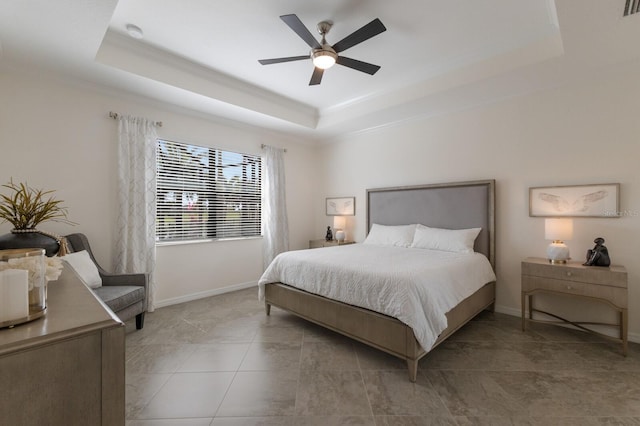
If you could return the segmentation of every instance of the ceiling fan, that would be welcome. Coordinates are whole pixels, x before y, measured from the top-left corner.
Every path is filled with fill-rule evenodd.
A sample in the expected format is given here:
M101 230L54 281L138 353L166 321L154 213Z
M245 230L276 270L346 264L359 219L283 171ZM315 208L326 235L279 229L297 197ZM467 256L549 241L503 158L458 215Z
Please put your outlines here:
M322 38L320 43L316 39L295 14L281 15L280 17L291 29L311 47L310 55L297 56L258 60L263 65L310 59L311 58L315 66L309 85L320 85L324 71L336 63L368 74L373 75L379 70L380 66L338 55L340 53L387 30L378 18L375 19L331 46L326 41L325 37L333 25L332 21L322 21L316 26Z

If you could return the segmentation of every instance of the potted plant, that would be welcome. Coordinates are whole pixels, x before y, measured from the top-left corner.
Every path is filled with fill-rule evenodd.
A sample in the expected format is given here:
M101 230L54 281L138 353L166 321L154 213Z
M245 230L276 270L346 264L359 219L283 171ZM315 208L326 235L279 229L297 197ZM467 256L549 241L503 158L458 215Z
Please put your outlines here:
M26 183L15 183L11 179L8 184L1 186L10 190L9 195L0 194L0 219L2 223L9 222L14 226L10 234L0 235L0 249L21 248L45 248L47 256L52 256L59 252L61 237L38 229L38 225L47 221L61 222L73 225L74 223L67 219L67 209L62 206L62 201L54 199L51 195L54 191L47 191L32 188Z

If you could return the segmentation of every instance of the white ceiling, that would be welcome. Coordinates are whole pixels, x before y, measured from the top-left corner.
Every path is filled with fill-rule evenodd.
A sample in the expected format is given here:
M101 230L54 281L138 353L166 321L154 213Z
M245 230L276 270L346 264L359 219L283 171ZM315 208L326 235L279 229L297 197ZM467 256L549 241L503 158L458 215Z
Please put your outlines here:
M632 41L640 39L640 25L635 15L622 19L623 0L380 0L327 0L312 2L288 0L4 0L0 5L0 67L10 69L48 70L213 116L221 117L317 139L384 125L418 116L433 115L566 83L577 76L586 76L610 65L639 57ZM327 38L331 45L378 17L388 30L340 54L379 65L381 69L373 76L337 65L325 72L321 86L308 86L313 67L310 60L262 66L256 60L308 54L309 48L278 16L294 12L315 36L315 25L323 19L335 22ZM139 41L128 36L125 27L130 22L144 31L144 38Z

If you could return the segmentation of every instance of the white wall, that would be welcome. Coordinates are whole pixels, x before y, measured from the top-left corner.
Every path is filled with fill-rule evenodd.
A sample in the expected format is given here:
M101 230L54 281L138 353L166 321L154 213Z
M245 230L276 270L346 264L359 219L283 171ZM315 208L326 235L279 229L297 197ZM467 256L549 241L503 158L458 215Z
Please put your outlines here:
M226 122L209 121L192 115L176 113L174 108L120 94L110 93L108 89L91 86L78 82L46 80L38 77L5 73L0 75L0 183L7 183L11 177L17 182L26 181L33 187L56 190L55 196L63 201L69 212L69 218L79 224L72 226L51 222L40 225L43 230L63 234L82 232L88 236L98 260L108 270L112 265L112 249L117 236L114 232L116 208L116 159L117 121L108 118L109 111L147 117L165 124L157 131L161 138L259 155L261 143L287 148L285 159L291 248L305 248L313 235L314 213L312 204L317 197L313 189L316 148L284 136ZM256 282L262 271L262 239L254 239L159 247L157 253L157 302L160 306ZM0 224L0 235L9 232L10 224Z
M365 196L367 188L496 178L497 204L497 310L513 314L520 313L520 261L527 256L543 256L548 242L544 240L544 219L528 217L528 187L621 182L621 209L632 215L616 219L583 218L574 220L574 239L568 243L574 258L580 261L596 236L604 237L614 263L625 265L629 274L629 319L630 337L640 342L640 240L640 186L638 162L640 158L640 85L637 79L639 66L630 66L605 73L597 81L583 81L562 88L507 100L491 105L437 117L409 121L403 124L344 137L324 145L321 155L325 185L319 196L356 196L357 212L348 229L358 242L366 235ZM566 304L558 308L575 318L581 308ZM608 312L589 305L587 310L598 310L597 315L611 317ZM319 215L316 229L326 225L327 218Z

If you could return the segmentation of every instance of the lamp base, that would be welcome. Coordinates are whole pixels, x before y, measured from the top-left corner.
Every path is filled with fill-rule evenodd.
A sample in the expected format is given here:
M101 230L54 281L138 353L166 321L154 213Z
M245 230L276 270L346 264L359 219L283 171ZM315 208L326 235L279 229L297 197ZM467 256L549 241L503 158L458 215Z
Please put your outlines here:
M335 233L335 237L337 241L342 242L345 240L346 236L344 231L342 230L337 230Z
M570 255L569 248L561 241L555 241L549 245L546 252L548 261L553 264L565 264L570 259Z

